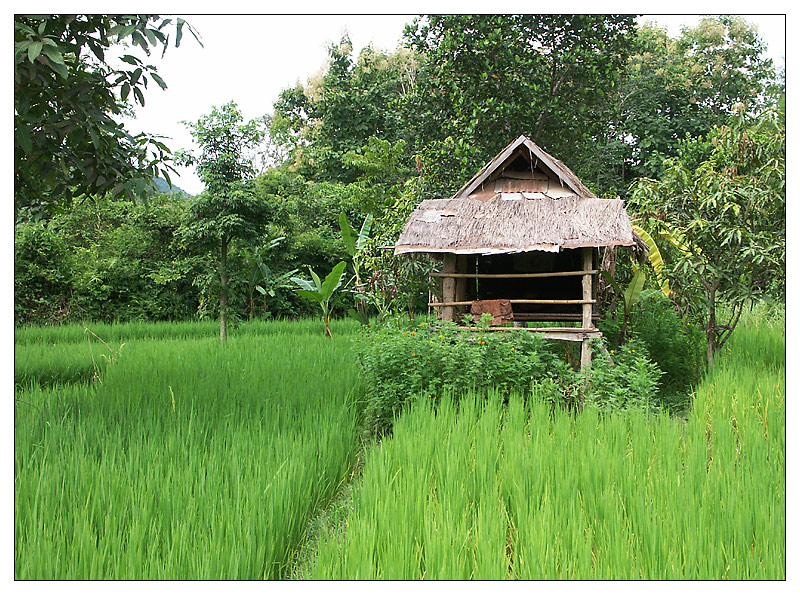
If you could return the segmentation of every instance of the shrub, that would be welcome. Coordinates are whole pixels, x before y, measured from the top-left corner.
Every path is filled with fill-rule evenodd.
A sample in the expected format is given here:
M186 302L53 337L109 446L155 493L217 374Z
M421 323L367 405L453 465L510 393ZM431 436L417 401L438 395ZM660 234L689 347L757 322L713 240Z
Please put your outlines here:
M655 294L636 305L633 310L629 335L645 347L649 357L663 373L660 382L657 403L660 407L673 411L683 410L689 405L691 388L699 383L706 370L705 347L705 339L702 329L691 323L684 322L666 297ZM621 316L618 312L616 319L608 313L598 325L608 343L609 349L620 349L618 341Z
M591 404L605 412L627 409L637 409L652 413L664 407L658 396L659 380L663 373L657 364L651 361L646 345L642 341L634 339L619 347L609 350L608 354L597 354L592 365L592 371L584 394L585 404Z
M405 403L418 395L435 400L447 392L457 397L471 390L482 392L495 391L504 398L513 393L529 395L533 386L553 404L567 404L576 401L580 375L564 362L540 336L525 332L479 332L462 330L451 323L413 323L391 320L386 326L378 327L368 326L357 346L357 354L367 391L366 417L371 430L380 433L388 430Z
M68 262L66 245L62 239L49 228L40 225L26 224L19 227L15 232L14 255L14 310L16 324L31 322L54 323L60 322L68 316L68 302L72 280L72 273Z

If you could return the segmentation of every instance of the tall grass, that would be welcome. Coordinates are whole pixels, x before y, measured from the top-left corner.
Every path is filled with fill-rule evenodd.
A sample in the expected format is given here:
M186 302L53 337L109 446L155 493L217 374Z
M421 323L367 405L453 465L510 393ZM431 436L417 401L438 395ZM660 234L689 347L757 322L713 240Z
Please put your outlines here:
M505 409L495 399L478 396L433 404L423 396L395 422L393 435L370 453L361 482L354 488L353 507L344 534L332 533L323 539L310 575L318 579L429 578L462 579L785 579L785 360L781 329L745 325L731 338L730 347L698 390L689 420L634 411L604 416L588 407L579 416L551 410L541 399L513 399Z
M280 333L233 333L224 349L216 338L188 340L131 341L116 364L106 366L101 383L17 390L15 406L15 579L240 579L281 578L313 512L328 501L352 469L359 443L358 430L357 375L349 353L349 339L290 332Z
M141 322L68 324L56 326L20 326L15 329L15 345L20 346L32 344L78 343L86 341L85 326L108 343L120 343L138 339L197 339L219 337L219 322L207 321L161 322ZM229 323L229 336L270 335L301 335L323 333L323 323L320 319L276 320L257 320ZM333 335L350 334L360 327L360 323L352 319L346 318L332 321L331 326Z

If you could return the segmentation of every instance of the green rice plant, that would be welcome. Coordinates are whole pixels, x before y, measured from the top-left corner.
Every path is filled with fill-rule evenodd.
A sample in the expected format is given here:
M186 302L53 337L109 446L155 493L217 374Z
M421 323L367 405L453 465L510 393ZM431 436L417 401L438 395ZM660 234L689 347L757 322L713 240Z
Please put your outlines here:
M200 339L218 336L218 322L210 321L191 321L189 322L156 322L96 323L92 322L54 326L20 326L15 328L15 347L33 344L82 343L86 341L86 327L110 344L118 344L140 339ZM261 320L257 319L238 323L230 322L229 335L234 336L293 335L303 335L319 333L319 322L313 319L284 320ZM352 319L331 319L331 328L338 334L353 335L361 326Z
M131 342L117 365L107 367L102 384L28 388L16 391L15 418L15 579L271 579L283 577L294 552L302 542L308 520L332 498L351 472L359 446L358 383L347 340L284 332L276 335L232 335L223 349L213 336L202 340L169 339Z
M361 481L354 487L353 506L344 532L323 539L310 573L313 578L562 579L741 579L778 580L786 578L785 531L785 366L782 328L741 326L731 340L726 352L697 390L688 420L633 409L609 415L589 405L579 414L551 408L535 388L527 400L513 395L505 408L497 396L476 393L438 399L423 394L410 401L395 422L393 434L370 452Z

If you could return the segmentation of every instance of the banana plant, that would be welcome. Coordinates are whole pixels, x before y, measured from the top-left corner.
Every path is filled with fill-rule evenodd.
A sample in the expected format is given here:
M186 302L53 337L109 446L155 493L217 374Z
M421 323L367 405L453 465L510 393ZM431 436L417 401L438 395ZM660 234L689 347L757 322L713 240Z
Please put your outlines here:
M662 255L652 236L643 228L636 224L632 224L633 229L642 239L648 247L648 251L647 255L656 277L656 280L662 292L666 297L670 297L672 292L668 280L665 275L664 262Z
M644 282L646 277L644 268L634 266L634 274L632 280L624 290L619 286L610 274L606 271L602 271L602 274L617 294L621 296L623 300L623 321L620 333L619 343L624 343L631 314L633 307L640 302L642 298L654 294L654 290L643 291Z
M355 231L344 212L339 215L339 223L342 234L342 238L349 256L351 257L357 286L361 285L359 261L358 256L365 246L368 239L373 217L371 214L367 215L359 231Z
M336 294L341 285L346 265L346 261L340 261L323 280L308 266L313 282L299 277L290 277L292 281L299 287L295 289L297 294L319 305L322 312L325 336L331 338L330 323L332 310L342 293Z
M368 240L371 226L373 219L373 214L367 215L359 231L355 231L344 212L339 215L339 223L342 234L342 238L347 252L351 259L354 272L355 290L356 297L362 298L363 294L363 289L360 274L359 255L363 250ZM357 305L357 310L355 317L363 322L367 318L364 298L360 299Z

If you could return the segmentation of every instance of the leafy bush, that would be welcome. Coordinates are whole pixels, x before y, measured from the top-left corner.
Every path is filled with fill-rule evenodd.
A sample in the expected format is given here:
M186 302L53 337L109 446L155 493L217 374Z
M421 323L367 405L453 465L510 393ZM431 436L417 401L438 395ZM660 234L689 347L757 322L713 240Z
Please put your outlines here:
M60 322L67 317L69 312L68 303L72 280L72 274L68 263L66 243L48 227L32 224L24 224L15 231L14 256L14 308L15 322L19 324L33 321L45 323Z
M662 404L658 398L659 380L663 373L657 364L651 361L646 345L641 340L631 340L622 346L611 350L606 354L597 354L592 365L592 371L584 395L585 403L593 405L604 411L613 411L625 409L639 409L648 412L654 412L661 408Z
M436 400L446 393L458 396L471 390L485 392L491 389L504 397L514 393L529 395L533 386L553 404L570 404L577 399L580 375L551 350L543 337L525 332L478 332L461 330L452 323L410 323L395 319L381 327L368 326L357 346L357 354L367 391L366 417L371 430L381 433L390 428L394 418L406 402L418 395Z
M691 323L684 322L669 300L659 295L654 295L649 298L641 301L632 311L630 335L645 347L649 356L664 374L659 383L658 405L675 412L684 409L689 404L691 388L699 383L706 370L705 339L702 329ZM603 332L610 349L619 349L618 339L621 315L616 320L608 314L598 325Z

